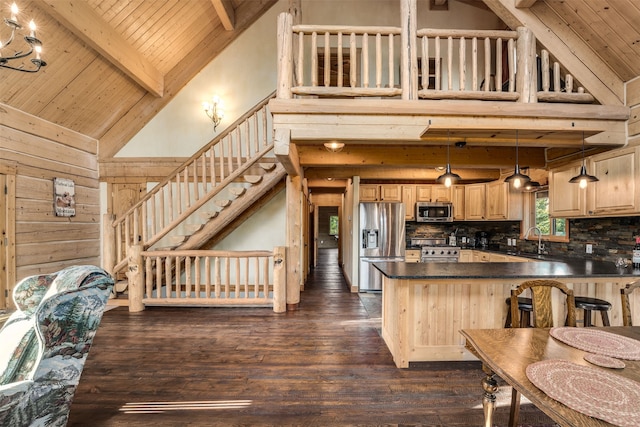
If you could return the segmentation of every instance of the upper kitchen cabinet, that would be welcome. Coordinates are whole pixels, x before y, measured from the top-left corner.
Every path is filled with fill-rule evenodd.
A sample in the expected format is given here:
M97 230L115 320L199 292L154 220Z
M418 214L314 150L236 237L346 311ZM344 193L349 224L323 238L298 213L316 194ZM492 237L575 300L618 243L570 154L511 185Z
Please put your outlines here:
M485 198L486 188L485 184L471 184L465 186L465 220L485 220Z
M405 206L405 221L415 221L416 209L416 200L415 191L416 187L413 185L402 185L402 201Z
M416 202L452 202L452 188L441 185L416 185Z
M377 184L360 184L359 196L361 202L385 201L402 202L402 185L388 184L383 185Z
M551 217L563 218L584 216L586 203L586 189L581 189L577 184L568 182L570 179L580 173L581 164L576 165L568 165L561 168L555 169L549 171L549 212Z
M509 184L501 180L492 182L486 184L486 220L521 220L523 211L523 194L519 191L511 191Z
M465 185L453 185L452 188L453 217L454 221L462 220L466 220L465 213Z
M599 154L590 158L589 172L597 177L599 181L589 184L587 194L587 208L589 215L601 216L635 214L640 212L640 200L638 180L638 166L639 156L637 147L631 147Z

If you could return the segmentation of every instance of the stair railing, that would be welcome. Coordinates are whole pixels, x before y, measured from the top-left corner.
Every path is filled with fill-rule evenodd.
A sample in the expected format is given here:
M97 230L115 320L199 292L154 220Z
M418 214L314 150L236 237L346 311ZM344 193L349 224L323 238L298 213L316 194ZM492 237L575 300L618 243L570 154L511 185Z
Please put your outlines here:
M105 256L104 268L114 274L123 270L127 264L127 247L140 243L145 249L150 247L224 189L226 185L234 181L273 149L273 132L270 112L268 110L268 101L276 96L274 91L211 141L146 194L143 198L120 217L111 221L105 220L104 250Z

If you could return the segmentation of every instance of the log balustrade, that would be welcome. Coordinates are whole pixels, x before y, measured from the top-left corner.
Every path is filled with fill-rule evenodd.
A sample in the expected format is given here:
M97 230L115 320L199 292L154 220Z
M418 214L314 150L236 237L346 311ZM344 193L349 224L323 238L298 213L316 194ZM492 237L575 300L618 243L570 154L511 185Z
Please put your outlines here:
M284 247L277 247L272 251L234 251L188 250L143 251L141 245L134 245L129 248L128 261L129 303L130 311L142 311L146 305L198 306L272 306L274 311L279 313L286 311L286 252Z
M537 44L532 32L523 26L514 31L442 29L416 29L385 26L293 25L291 14L283 13L278 17L278 80L277 97L287 99L297 96L332 97L382 97L404 99L451 99L526 102L557 102L594 103L594 98L575 82L573 76L565 71L558 60L550 58L549 52ZM412 31L405 38L403 31ZM409 60L402 59L409 51ZM413 39L405 46L405 40Z

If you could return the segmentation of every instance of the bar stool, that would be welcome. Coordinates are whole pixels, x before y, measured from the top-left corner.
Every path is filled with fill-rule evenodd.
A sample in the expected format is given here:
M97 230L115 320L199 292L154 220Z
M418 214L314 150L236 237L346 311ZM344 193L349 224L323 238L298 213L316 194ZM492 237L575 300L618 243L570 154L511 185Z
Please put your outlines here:
M531 320L531 314L533 310L532 302L531 298L518 297L518 307L520 314L520 327L530 327L531 325L530 318ZM506 303L508 307L508 310L505 323L505 328L511 328L511 321L510 298L506 298Z
M611 308L611 304L607 301L601 299L586 297L575 296L575 309L584 309L584 327L588 327L593 326L591 312L594 311L599 311L601 314L602 322L604 326L610 326L608 312Z

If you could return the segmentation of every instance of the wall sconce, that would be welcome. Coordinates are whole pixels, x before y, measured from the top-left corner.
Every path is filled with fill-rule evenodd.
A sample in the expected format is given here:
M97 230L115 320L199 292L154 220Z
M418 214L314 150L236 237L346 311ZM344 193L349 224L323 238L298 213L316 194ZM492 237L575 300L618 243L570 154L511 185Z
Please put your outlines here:
M328 151L336 153L341 151L344 148L345 144L341 142L333 141L329 142L326 142L323 144L325 148Z
M214 125L214 132L224 116L224 111L222 108L222 101L218 96L214 96L210 102L203 102L202 105L207 116L210 118Z

